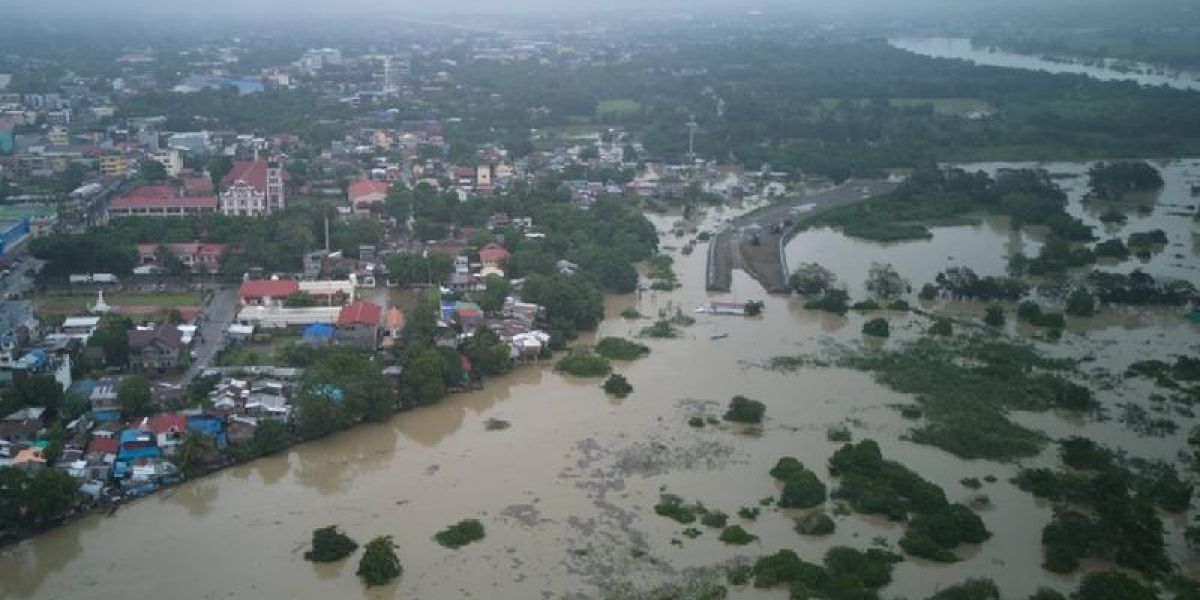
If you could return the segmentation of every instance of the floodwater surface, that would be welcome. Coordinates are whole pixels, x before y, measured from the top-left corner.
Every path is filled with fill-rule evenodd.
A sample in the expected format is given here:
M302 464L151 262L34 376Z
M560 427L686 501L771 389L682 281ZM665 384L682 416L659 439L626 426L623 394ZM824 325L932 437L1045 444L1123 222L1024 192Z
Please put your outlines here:
M918 598L970 577L993 577L1008 597L1028 597L1039 585L1070 591L1080 576L1056 576L1041 569L1040 536L1052 508L1008 483L1018 465L961 460L937 449L904 441L909 425L893 407L912 398L892 392L858 371L830 368L781 373L760 368L771 357L861 345L864 315L837 316L805 310L799 298L767 297L753 280L737 270L731 294L705 293L703 243L692 255L674 255L682 289L609 298L598 335L633 336L658 315L692 311L712 299L767 302L762 318L698 316L678 340L647 340L650 356L615 366L636 388L625 400L605 396L597 380L563 377L546 364L522 367L509 376L489 380L483 390L450 396L438 404L398 415L386 423L365 425L209 476L122 507L112 516L92 516L0 551L0 597L126 599L133 597L244 598L602 598L627 585L643 588L680 579L686 570L791 548L814 562L832 545L896 544L903 527L860 515L837 516L837 532L824 538L803 537L792 530L800 511L765 508L756 522L738 521L761 540L743 547L724 545L710 528L695 540L680 535L684 527L652 513L663 490L731 514L780 492L767 471L783 455L795 456L832 484L824 465L838 445L825 439L829 426L848 425L856 439L875 438L886 453L943 487L951 501L986 493L992 506L980 514L994 537L980 546L960 549L962 562L935 564L910 558L899 564L884 595ZM835 265L844 281L858 282L871 261L893 261L916 283L952 260L992 273L1004 265L990 254L1037 243L991 220L976 227L938 229L932 241L894 247L851 242L829 231L801 234L788 250L791 265L831 244L838 249L818 261L854 254ZM1119 370L1136 359L1195 350L1198 328L1171 314L1144 316L1102 315L1049 349L1069 355L1093 354L1096 365ZM375 535L393 535L405 574L390 586L366 590L354 575L360 553L333 565L314 565L303 560L313 528L336 524L362 544ZM1015 419L1053 435L1088 434L1145 456L1173 460L1191 423L1172 436L1142 438L1114 421L1104 423L1053 414L1021 414ZM759 432L722 425L693 429L685 422L693 415L719 416L735 393L765 401L768 419ZM444 549L430 539L435 532L464 518L478 518L487 529L486 539L457 550ZM929 322L910 314L886 313L896 332L886 346L920 335ZM1126 401L1143 402L1148 391L1131 382L1099 394L1106 406ZM1171 555L1195 575L1183 545L1182 520L1166 525ZM733 597L786 599L787 591L736 588ZM976 493L959 485L960 478L997 476ZM732 211L713 211L697 227L710 230ZM616 315L631 305L650 318L627 320ZM507 419L510 429L486 431L488 418ZM1057 462L1051 449L1025 465ZM933 307L979 314L981 306ZM670 231L672 218L654 217L660 231Z
M1200 90L1200 73L1174 70L1143 63L1131 63L1127 61L1102 61L1098 64L1052 60L1043 57L1010 52L994 48L974 46L969 38L902 38L890 39L888 43L897 48L929 57L966 60L978 65L1014 68L1060 74L1081 74L1096 79L1107 81L1132 81L1144 86L1165 86L1186 90Z

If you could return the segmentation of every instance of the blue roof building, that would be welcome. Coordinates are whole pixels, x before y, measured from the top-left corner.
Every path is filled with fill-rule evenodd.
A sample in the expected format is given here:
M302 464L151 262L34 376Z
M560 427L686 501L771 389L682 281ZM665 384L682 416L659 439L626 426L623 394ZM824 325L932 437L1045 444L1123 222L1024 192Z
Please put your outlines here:
M227 445L227 437L225 431L223 418L213 415L196 414L198 415L187 415L187 429L190 431L197 431L213 438L218 449L224 449Z

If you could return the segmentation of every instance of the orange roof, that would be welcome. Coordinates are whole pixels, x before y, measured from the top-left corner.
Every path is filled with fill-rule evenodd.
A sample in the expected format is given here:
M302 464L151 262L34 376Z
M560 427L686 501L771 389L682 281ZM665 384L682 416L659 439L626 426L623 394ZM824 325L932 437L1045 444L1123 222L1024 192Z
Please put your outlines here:
M286 296L299 290L298 282L291 280L250 280L242 283L239 292L240 298L257 297L266 297L281 298Z
M222 178L222 186L227 188L239 180L243 181L260 192L265 193L266 186L268 162L262 159L253 161L236 161L230 171Z
M337 325L342 326L357 324L368 324L378 326L379 324L382 310L380 306L364 300L359 300L341 309L338 316Z
M479 250L480 259L485 262L500 261L509 257L510 253L502 246L492 241Z
M348 198L353 201L365 196L376 194L382 194L386 195L388 191L388 184L382 181L368 180L359 180L350 184L348 191Z
M388 329L403 329L405 322L404 313L398 308L392 307L385 313L385 324Z

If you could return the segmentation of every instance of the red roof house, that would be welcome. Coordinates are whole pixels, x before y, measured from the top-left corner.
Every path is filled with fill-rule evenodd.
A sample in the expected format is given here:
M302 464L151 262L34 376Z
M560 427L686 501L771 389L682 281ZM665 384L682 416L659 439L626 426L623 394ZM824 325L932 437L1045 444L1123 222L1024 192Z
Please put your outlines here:
M359 300L342 308L339 313L337 325L344 326L358 324L366 324L378 326L380 322L382 311L381 307L371 302L363 300Z
M511 255L504 247L495 242L491 242L481 248L479 254L481 262L484 268L492 267L490 268L502 269L504 261Z
M339 313L335 338L340 343L374 350L378 344L379 327L382 315L382 307L362 299L342 308Z
M242 304L254 306L281 305L284 297L299 291L299 283L293 280L254 280L243 282L239 290L239 296Z
M388 188L388 184L382 181L368 180L359 180L349 184L348 195L352 209L357 213L371 212L372 208L383 204L386 199Z

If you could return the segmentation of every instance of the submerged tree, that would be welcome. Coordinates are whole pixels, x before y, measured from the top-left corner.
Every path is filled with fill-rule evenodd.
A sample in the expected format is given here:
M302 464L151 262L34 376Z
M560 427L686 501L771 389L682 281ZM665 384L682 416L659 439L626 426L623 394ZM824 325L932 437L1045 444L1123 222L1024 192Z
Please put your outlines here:
M304 554L304 559L315 562L331 562L339 560L351 554L357 549L358 545L352 538L337 530L336 524L327 527L315 529L312 534L312 549Z
M402 574L402 567L395 551L397 547L394 543L391 536L379 536L368 542L356 573L368 587L383 585L398 577Z

